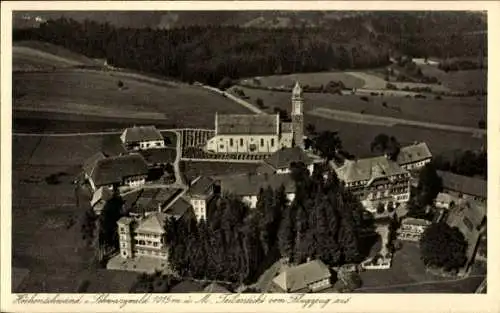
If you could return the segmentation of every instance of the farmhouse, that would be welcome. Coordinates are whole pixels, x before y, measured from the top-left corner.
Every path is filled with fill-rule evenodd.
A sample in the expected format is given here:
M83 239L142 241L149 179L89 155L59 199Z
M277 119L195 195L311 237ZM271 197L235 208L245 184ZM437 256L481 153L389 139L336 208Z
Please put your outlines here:
M426 228L431 225L431 222L423 219L411 218L406 218L402 220L400 229L398 231L398 239L403 240L415 241L419 241Z
M110 188L124 186L133 187L137 187L144 184L148 173L147 165L143 157L139 154L134 153L126 155L111 157L107 158L100 152L99 152L87 160L84 165L84 173L94 193L99 187L103 187L105 186Z
M459 175L449 172L441 171L437 171L438 175L441 177L443 190L445 192L456 197L467 200L474 200L478 201L485 202L487 198L487 181L480 178L476 178Z
M261 190L269 187L275 190L283 187L287 198L289 201L293 201L295 197L295 183L290 175L276 174L256 174L250 173L248 174L244 174L230 175L218 177L218 182L217 182L221 195L227 195L229 194L237 196L252 209L256 208L259 195Z
M362 204L368 211L375 212L378 206L381 205L388 210L408 201L410 197L410 176L409 172L401 167L396 163L384 156L354 160L346 160L342 166L337 166L333 161L331 164L337 174L338 177L353 194L358 196Z
M236 114L215 114L215 136L208 140L206 147L207 151L215 153L235 153L268 154L273 153L284 147L303 146L303 103L302 88L297 82L292 92L292 123L282 123L278 114L271 115L267 114L248 115Z
M277 151L272 155L268 158L263 161L263 165L256 170L260 173L277 174L287 174L291 172L291 165L294 163L303 163L307 168L312 175L314 167L314 160L310 157L299 147L293 147L291 148L283 148Z
M138 151L144 158L149 168L160 168L164 167L168 164L173 164L176 158L176 148L164 147L166 148L159 148L143 150Z
M165 147L164 139L160 131L153 126L133 126L133 127L125 129L121 135L120 138L123 144L127 150L140 150L157 148L161 148Z
M304 293L309 292L317 292L325 289L331 287L331 274L329 268L320 260L315 260L292 267L285 266L281 273L272 280L272 285L271 290L282 293L295 293L300 292Z
M111 199L113 195L113 191L108 187L104 186L103 187L99 187L94 193L90 202L92 208L96 215L100 215L107 201Z
M477 246L486 226L486 208L484 204L478 201L467 201L449 211L446 222L452 227L457 227L464 236L468 244L466 253L467 261L464 268L466 271L473 262L475 255Z
M416 143L412 145L406 146L401 148L399 153L397 157L397 163L404 169L409 171L413 170L417 170L423 167L432 160L432 155L425 141L420 143Z

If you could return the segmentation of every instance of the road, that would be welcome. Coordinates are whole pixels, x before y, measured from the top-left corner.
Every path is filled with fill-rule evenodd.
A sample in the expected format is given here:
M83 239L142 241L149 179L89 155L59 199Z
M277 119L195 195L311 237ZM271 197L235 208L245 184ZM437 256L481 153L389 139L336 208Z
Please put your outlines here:
M201 87L211 91L219 94L234 101L248 109L256 114L266 114L266 113L258 108L254 105L229 93L213 87L205 85L200 85Z

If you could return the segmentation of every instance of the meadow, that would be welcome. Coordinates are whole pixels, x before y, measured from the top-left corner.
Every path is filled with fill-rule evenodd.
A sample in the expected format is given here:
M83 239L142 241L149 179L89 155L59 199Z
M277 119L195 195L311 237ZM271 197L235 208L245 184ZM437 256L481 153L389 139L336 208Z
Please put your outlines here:
M348 73L342 72L318 72L314 73L297 73L285 75L278 75L259 77L260 83L262 86L271 87L278 87L285 86L289 87L294 85L297 80L303 85L316 86L324 85L325 86L331 81L342 81L346 88L352 89L353 88L360 88L364 86L366 82L362 79ZM252 79L246 79L245 81L252 83Z
M213 128L215 112L223 113L250 113L246 108L222 96L194 86L172 83L154 84L129 75L121 75L109 72L68 70L45 73L16 73L13 77L13 90L14 94L13 109L17 111L26 111L25 116L42 113L84 115L90 119L102 117L115 120L145 119L173 127L192 127ZM124 86L119 87L120 81Z

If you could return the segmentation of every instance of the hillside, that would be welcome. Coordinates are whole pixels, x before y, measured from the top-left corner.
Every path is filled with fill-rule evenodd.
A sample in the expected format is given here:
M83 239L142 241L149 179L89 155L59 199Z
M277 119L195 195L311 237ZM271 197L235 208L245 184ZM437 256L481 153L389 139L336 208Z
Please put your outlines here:
M68 68L86 66L103 66L97 61L59 46L54 45L46 42L34 41L20 41L13 44L13 71L51 70L55 68Z

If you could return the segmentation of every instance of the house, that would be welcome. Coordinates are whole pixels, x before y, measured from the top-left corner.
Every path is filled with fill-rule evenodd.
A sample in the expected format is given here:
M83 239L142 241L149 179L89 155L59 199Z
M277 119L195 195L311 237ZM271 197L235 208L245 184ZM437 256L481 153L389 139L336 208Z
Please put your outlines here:
M277 174L287 174L291 172L291 165L294 163L303 163L307 168L312 175L314 167L314 160L310 157L299 147L294 147L290 148L283 148L277 151L272 155L263 161L263 165L256 170L260 173Z
M141 188L132 190L121 195L124 202L124 212L130 216L135 217L139 217L148 215L152 213L165 211L163 210L169 206L182 191L182 189L176 188Z
M173 164L175 161L177 152L175 148L165 147L166 148L161 148L142 150L138 151L144 158L149 168L164 168L168 164Z
M451 209L460 202L461 199L450 194L441 192L439 192L435 200L435 206L438 208L444 209L448 210Z
M300 84L296 83L292 93L292 122L281 123L279 114L258 114L254 115L246 114L215 114L215 135L208 140L205 148L208 152L217 153L272 154L282 148L296 146L303 147L303 107L304 101Z
M128 152L123 143L119 137L120 136L105 136L102 142L102 153L107 157L111 157L123 155L127 154Z
M187 200L182 196L177 198L172 202L172 204L163 209L163 211L167 216L169 218L179 219L182 218L194 218L196 217L194 213L193 208L188 200Z
M123 217L118 220L118 227L120 246L120 256L126 259L130 259L138 256L154 258L158 258L166 260L168 259L168 247L165 236L165 224L167 217L166 213L157 212L138 220L131 217Z
M466 200L471 200L483 202L486 202L487 196L487 181L483 179L474 177L470 177L456 174L449 172L441 171L437 171L437 174L442 178L442 184L443 192L447 193L455 197L460 198Z
M197 219L197 220L206 219L207 215L207 207L209 202L213 197L215 193L215 181L211 178L204 176L200 176L195 178L184 195L184 197L192 206Z
M100 152L90 158L84 165L84 173L94 193L100 187L113 188L119 186L137 187L144 184L148 174L148 167L143 157L139 154L135 153L107 158Z
M317 292L325 289L331 287L331 274L329 268L320 260L315 260L291 267L285 266L281 273L272 280L272 290L283 293L298 293Z
M104 186L99 188L94 193L90 202L92 208L96 215L100 215L107 201L111 199L113 196L113 191L108 187Z
M411 145L407 146L401 148L396 160L399 165L404 169L409 171L416 170L420 169L430 162L432 158L432 155L425 141L420 143L415 143Z
M421 237L424 232L431 224L431 222L423 219L412 218L408 217L409 218L404 218L401 222L401 226L398 231L397 237L401 240L416 241L416 242L420 241Z
M124 130L120 137L121 141L127 150L141 150L159 148L165 148L165 142L163 137L159 130L157 130L155 126L134 126Z
M247 174L240 174L223 176L217 177L217 186L220 191L221 195L226 195L230 194L238 197L252 209L256 208L259 194L261 189L270 188L277 190L283 186L287 198L290 202L294 200L295 196L295 183L290 175L276 174L257 174L249 173Z
M333 162L330 163L340 180L344 182L346 188L350 190L354 195L358 196L365 209L373 213L377 212L377 208L381 205L388 211L398 206L402 203L408 202L410 198L410 176L409 172L401 167L395 162L384 156L354 160L346 160L343 165L338 166Z
M468 244L466 253L467 261L464 267L466 271L470 266L473 263L479 241L486 228L486 206L481 202L472 200L464 202L450 210L447 217L446 222L449 226L458 228L463 235Z

